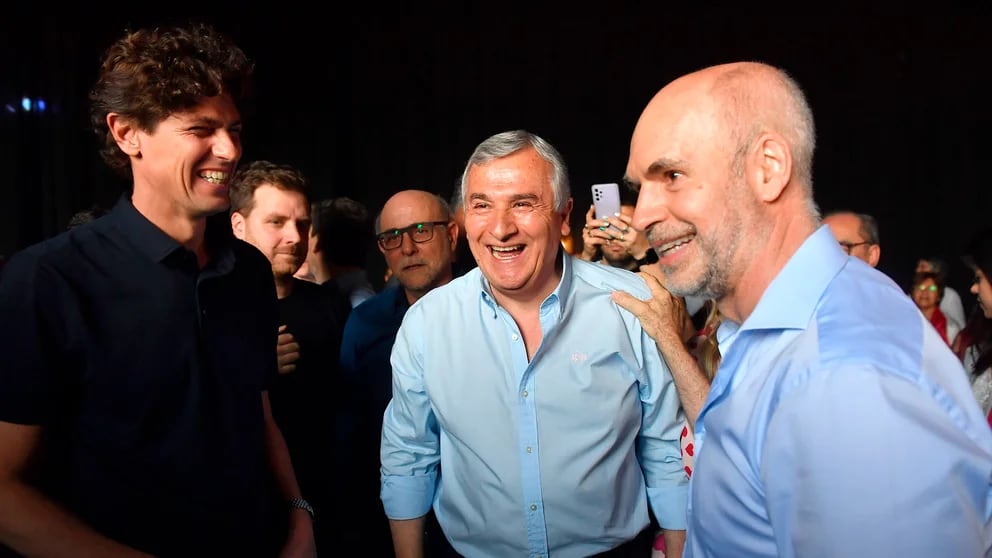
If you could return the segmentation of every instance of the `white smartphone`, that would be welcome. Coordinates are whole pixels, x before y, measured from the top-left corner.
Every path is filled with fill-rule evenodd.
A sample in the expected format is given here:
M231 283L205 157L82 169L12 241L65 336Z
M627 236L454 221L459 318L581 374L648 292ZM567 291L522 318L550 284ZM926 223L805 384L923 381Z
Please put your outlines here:
M604 219L610 216L614 216L620 212L621 205L619 191L619 187L617 183L608 183L604 184L595 184L591 186L596 219Z

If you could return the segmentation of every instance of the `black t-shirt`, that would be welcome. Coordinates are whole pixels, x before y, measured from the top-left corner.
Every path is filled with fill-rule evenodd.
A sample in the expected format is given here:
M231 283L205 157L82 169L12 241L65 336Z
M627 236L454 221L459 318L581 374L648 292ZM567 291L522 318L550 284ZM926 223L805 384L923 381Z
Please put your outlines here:
M208 227L207 239L211 262L200 271L195 256L143 217L125 197L107 216L22 251L9 261L0 280L0 353L5 357L0 372L0 421L42 426L42 451L32 476L41 490L89 525L110 538L160 556L260 555L268 542L267 524L275 507L285 510L263 487L272 485L265 452L261 394L276 375L277 306L271 266L255 248L230 236L229 226Z
M280 324L284 324L300 346L300 357L293 372L278 375L269 392L273 415L287 442L297 479L303 495L314 507L318 517L329 517L331 486L340 481L333 473L331 456L334 451L335 415L339 398L348 396L341 388L338 361L344 324L351 307L347 297L313 283L296 279L290 295L279 300ZM315 526L331 525L331 521L319 521Z

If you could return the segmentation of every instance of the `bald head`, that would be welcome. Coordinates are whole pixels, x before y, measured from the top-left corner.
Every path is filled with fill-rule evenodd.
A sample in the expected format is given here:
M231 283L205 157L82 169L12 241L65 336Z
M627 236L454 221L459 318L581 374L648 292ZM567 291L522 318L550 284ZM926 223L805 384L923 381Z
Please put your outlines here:
M448 203L438 196L428 191L410 189L397 192L387 200L375 222L376 234L380 233L385 228L396 228L394 221L402 221L405 215L415 213L430 216L431 218L422 220L450 220L450 209ZM423 211L417 212L419 206Z
M643 111L632 138L632 150L635 143L657 133L668 133L672 130L692 130L699 140L724 142L721 149L732 146L734 153L739 155L763 132L773 132L782 136L790 148L793 181L805 188L812 199L812 168L815 145L815 130L812 112L799 85L782 70L766 64L754 62L738 62L708 67L676 79L659 91Z
M880 248L878 236L878 228L874 218L866 214L861 214L850 211L838 211L829 214L823 218L822 223L828 226L836 239L849 255L859 258L875 268L880 258Z
M434 288L450 281L453 275L452 268L459 225L452 221L450 208L446 200L430 192L419 190L403 190L391 196L384 205L375 223L376 234L399 235L400 245L387 249L380 240L379 246L388 266L407 294L408 301L412 303Z

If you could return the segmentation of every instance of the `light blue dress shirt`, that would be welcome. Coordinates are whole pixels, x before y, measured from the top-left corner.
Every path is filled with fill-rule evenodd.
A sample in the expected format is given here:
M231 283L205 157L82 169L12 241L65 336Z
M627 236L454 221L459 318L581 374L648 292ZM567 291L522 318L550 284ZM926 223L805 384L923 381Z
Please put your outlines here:
M723 359L697 423L695 466L691 482L687 555L691 557L926 557L974 557L990 555L990 479L992 475L992 433L974 398L961 364L911 301L889 277L844 253L825 225L808 238L766 290L752 314L740 325L725 321L717 332Z
M408 310L392 350L393 398L385 413L382 437L382 498L387 517L404 520L425 515L433 503L439 522L456 551L472 557L544 556L583 557L606 551L633 538L649 524L648 502L663 528L685 529L688 482L680 456L679 437L684 420L670 372L637 319L610 300L610 292L619 288L645 300L651 293L637 274L564 256L563 277L556 290L540 306L543 341L530 363L520 331L511 316L495 302L478 268L423 297Z

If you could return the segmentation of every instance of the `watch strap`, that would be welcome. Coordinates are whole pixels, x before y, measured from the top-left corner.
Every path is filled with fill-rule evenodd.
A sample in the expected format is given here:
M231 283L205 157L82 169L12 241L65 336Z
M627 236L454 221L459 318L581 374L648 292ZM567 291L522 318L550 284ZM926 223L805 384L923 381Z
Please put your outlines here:
M300 497L290 499L288 503L291 508L298 509L302 509L308 512L312 520L315 518L315 513L313 507L306 500Z

